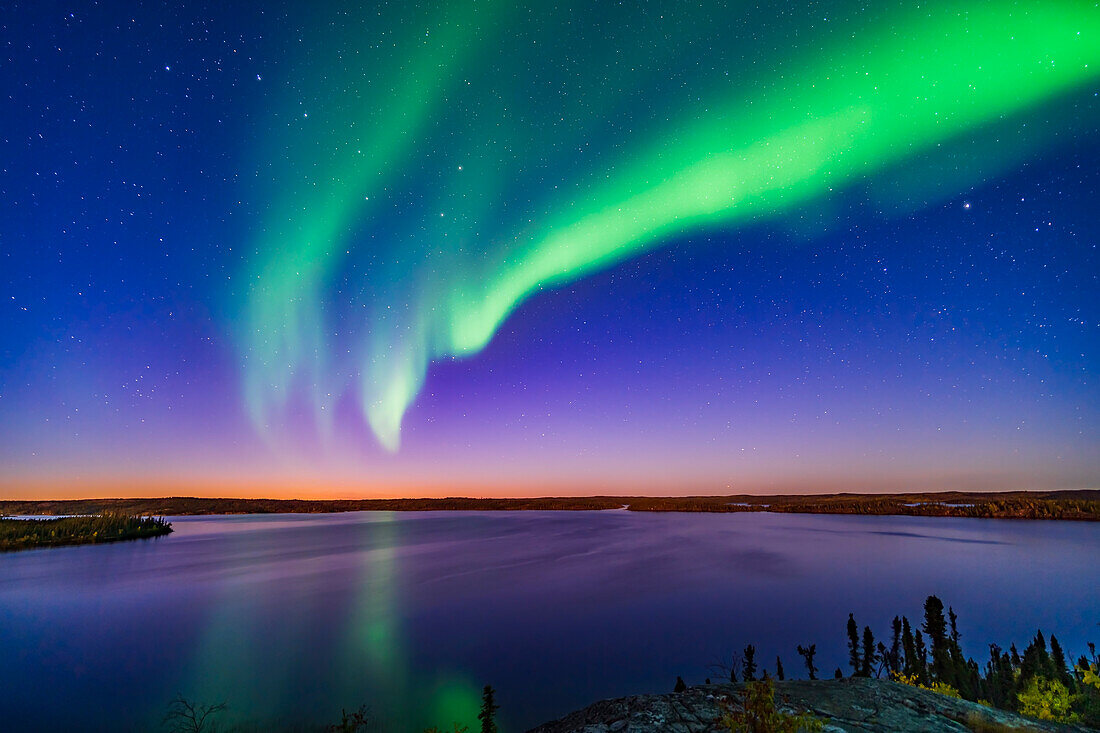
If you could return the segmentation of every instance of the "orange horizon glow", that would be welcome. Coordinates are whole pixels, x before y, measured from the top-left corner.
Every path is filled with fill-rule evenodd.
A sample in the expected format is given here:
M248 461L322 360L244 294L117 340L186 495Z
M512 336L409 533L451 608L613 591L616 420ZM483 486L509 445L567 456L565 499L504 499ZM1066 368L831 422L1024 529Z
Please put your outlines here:
M956 479L901 482L888 486L868 478L843 482L785 480L767 484L690 482L674 485L663 482L580 482L556 481L520 483L508 482L379 482L324 480L169 479L160 477L80 478L55 478L0 480L0 501L49 501L107 499L147 499L176 497L232 499L305 500L439 499L447 498L516 499L561 497L640 496L658 497L748 495L902 494L915 493L1079 490L1094 489L1089 486L1037 486L1019 482L975 482Z

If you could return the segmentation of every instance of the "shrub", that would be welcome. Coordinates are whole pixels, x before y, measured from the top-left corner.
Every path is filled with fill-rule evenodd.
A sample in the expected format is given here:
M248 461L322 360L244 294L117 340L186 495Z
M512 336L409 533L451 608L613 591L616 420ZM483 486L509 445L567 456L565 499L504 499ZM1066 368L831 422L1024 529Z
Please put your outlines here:
M1075 722L1078 718L1071 710L1072 698L1067 688L1060 681L1037 677L1033 677L1025 688L1016 695L1019 702L1019 710L1022 714L1039 719L1067 723Z
M934 681L930 687L919 682L919 678L916 674L908 675L902 672L896 672L891 674L891 678L895 681L903 684L921 689L928 690L952 698L961 699L961 695L957 689L950 685L939 681Z
M775 703L775 688L773 680L759 681L745 684L741 710L727 704L727 711L719 722L719 726L733 733L815 733L824 729L824 721L808 713L788 714L777 709Z

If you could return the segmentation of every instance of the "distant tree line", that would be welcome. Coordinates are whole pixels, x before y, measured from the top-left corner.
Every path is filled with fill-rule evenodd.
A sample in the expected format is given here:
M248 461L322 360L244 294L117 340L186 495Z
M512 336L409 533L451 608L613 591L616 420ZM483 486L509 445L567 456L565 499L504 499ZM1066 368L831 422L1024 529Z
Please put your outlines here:
M108 512L145 516L268 513L319 513L352 511L579 510L605 510L625 507L632 511L667 512L757 512L935 516L1100 521L1100 490L1076 490L1072 491L965 492L754 496L750 495L663 497L621 496L501 498L451 497L441 498L326 500L287 499L283 500L186 497L37 501L0 501L0 514L96 514Z
M943 493L876 495L841 494L816 496L798 495L768 496L747 496L643 497L623 500L632 511L733 513L755 512L866 515L886 515L1057 520L1100 521L1100 491L1084 490L1059 492Z

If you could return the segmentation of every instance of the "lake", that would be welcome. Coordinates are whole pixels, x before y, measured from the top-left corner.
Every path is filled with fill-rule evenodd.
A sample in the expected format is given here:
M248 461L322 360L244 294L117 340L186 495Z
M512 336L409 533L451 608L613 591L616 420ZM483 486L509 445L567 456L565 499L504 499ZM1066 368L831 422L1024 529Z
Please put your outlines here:
M1073 660L1100 635L1100 525L1088 523L905 517L866 517L753 513L529 512L370 512L327 515L264 515L173 518L174 534L153 540L0 554L0 719L8 730L156 730L174 694L204 702L228 702L224 723L247 721L255 728L339 721L340 713L367 704L386 730L403 731L473 719L484 683L496 687L503 731L522 730L603 697L670 690L679 674L690 684L721 675L716 668L750 642L771 672L779 654L790 677L804 673L794 646L817 643L819 666L826 677L846 660L845 625L849 611L885 639L895 613L919 619L924 597L934 593L957 611L964 650L984 666L989 642L1024 647L1037 628L1055 633Z

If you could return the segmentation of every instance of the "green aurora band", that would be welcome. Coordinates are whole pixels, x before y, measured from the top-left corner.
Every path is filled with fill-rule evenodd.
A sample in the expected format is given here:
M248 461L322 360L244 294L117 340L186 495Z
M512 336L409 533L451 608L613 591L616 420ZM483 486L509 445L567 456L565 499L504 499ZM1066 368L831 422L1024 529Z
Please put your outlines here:
M507 34L528 38L509 26L520 12L460 2L386 48L402 61L344 70L338 85L360 91L335 98L312 144L295 151L292 136L274 146L288 167L259 242L246 313L244 389L251 417L262 433L269 433L297 389L308 395L323 433L332 429L332 406L343 394L355 393L373 433L388 451L398 449L403 416L422 389L430 362L481 352L515 308L537 293L573 281L686 233L790 217L858 185L868 185L995 128L1002 138L936 184L957 192L1058 137L1057 127L1012 137L1029 117L1100 77L1100 9L1082 2L1043 1L934 6L851 23L842 40L834 35L774 65L769 75L727 68L693 86L675 125L659 115L662 91L653 91L645 114L596 156L553 152L585 150L587 136L623 110L624 99L646 94L645 69L588 85L583 106L575 96L547 102L541 123L535 114L515 114L490 82L472 83L491 45ZM642 37L634 50L639 66L675 65L683 42L650 44ZM584 48L590 65L612 53L606 48Z

